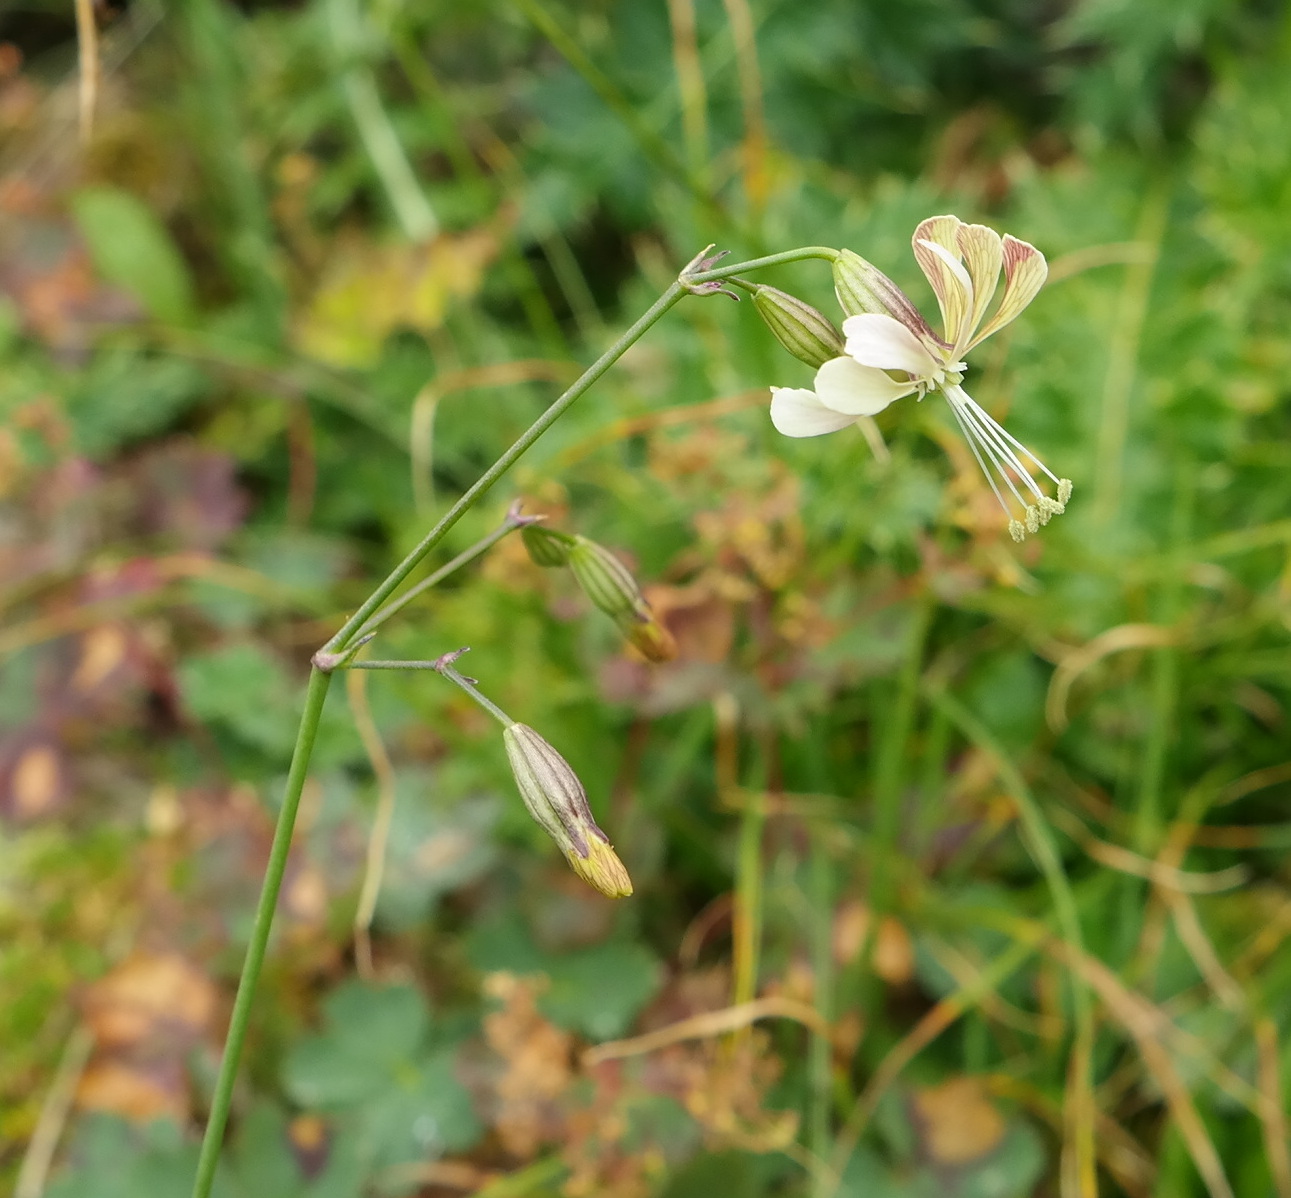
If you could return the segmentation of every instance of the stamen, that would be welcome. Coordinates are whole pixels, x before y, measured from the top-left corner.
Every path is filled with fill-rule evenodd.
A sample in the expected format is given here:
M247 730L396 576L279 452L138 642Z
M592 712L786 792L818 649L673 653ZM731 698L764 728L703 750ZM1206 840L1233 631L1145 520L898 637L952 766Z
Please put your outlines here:
M973 420L967 406L957 401L952 392L963 394L957 387L945 392L963 432L1002 505L1007 513L1012 515L1012 509L1002 497L992 478L992 470L987 467L976 447L980 445L990 460L995 472L1006 485L1024 513L1029 505L1018 490L999 456L999 452L992 442L982 436L981 431ZM1023 472L1023 476L1034 484L1030 477Z
M941 388L950 405L951 410L996 498L1010 518L1008 528L1014 541L1023 541L1028 532L1034 534L1054 516L1063 512L1072 490L1070 480L1059 479L1030 451L996 421L956 384ZM1047 496L1015 448L1056 485L1058 498ZM998 476L1021 510L1022 519L1018 519L996 480ZM1034 497L1033 503L1024 498L1020 485Z
M998 459L1013 470L1018 477L1038 500L1044 498L1044 493L1026 468L1017 457L1007 443L995 435L1000 426L992 420L979 408L970 402L966 407L966 416L974 425L983 439L995 448Z
M1009 433L1007 429L992 418L969 396L965 392L964 397L970 405L984 416L1002 435L1013 446L1027 457L1052 481L1059 487L1060 493L1059 502L1065 505L1065 500L1061 498L1061 481L1028 448ZM1071 493L1068 488L1068 498Z
M1000 505L1008 516L1012 516L1012 509L1001 493L996 483L991 470L983 459L978 447L976 437L965 423L958 406L953 401L950 405L953 414L977 462ZM1023 539L1026 533L1019 537L1013 527L1016 523L1021 530L1021 524L1010 518L1010 531L1016 541Z

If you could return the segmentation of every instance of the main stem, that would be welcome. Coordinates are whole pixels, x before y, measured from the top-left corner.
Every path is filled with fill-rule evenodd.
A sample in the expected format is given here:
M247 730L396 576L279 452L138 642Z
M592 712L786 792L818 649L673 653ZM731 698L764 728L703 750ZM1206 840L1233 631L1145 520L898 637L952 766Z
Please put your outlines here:
M824 247L808 247L679 278L568 388L449 510L315 656L284 795L235 1001L201 1150L192 1198L208 1198L212 1187L255 992L264 961L273 918L291 844L295 820L332 671L342 661L338 659L368 627L373 627L391 613L380 610L435 546L564 412L609 370L610 366L675 304L699 284L728 278L734 274L809 258L836 259L837 251Z
M206 1198L212 1186L230 1106L239 1060L247 1032L254 995L265 957L275 909L289 853L298 808L331 674L314 668L311 672L283 801L277 822L254 922L236 995L199 1161L194 1188L195 1198Z

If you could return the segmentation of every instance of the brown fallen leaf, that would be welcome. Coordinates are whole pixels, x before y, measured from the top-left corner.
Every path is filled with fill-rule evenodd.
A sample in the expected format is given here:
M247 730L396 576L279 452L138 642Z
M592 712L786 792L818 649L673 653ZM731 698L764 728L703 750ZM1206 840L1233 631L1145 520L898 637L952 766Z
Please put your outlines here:
M912 1100L912 1107L924 1151L935 1165L957 1167L984 1157L1000 1145L1006 1131L1006 1123L981 1080L973 1077L957 1077L937 1085L917 1090Z

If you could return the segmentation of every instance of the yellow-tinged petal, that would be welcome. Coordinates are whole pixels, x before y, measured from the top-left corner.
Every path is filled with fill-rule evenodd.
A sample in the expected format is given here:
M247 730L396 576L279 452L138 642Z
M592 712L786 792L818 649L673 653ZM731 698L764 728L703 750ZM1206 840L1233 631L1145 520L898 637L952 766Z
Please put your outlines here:
M825 407L848 416L875 415L897 399L914 392L917 388L913 382L896 382L881 369L864 366L848 356L827 362L818 370L815 380L815 394Z
M577 875L607 897L618 898L630 896L633 892L633 886L629 875L622 862L608 842L593 836L588 839L586 857L575 851L567 852L567 859Z
M981 342L1015 319L1035 297L1047 279L1047 264L1043 254L1033 246L1010 235L1004 235L1002 245L1005 286L1000 305L996 312L970 343L967 349Z
M917 226L912 239L913 251L937 298L943 321L945 338L952 346L957 344L969 318L972 307L972 281L961 264L958 233L963 224L955 215L943 215L926 219Z
M965 344L980 324L995 292L1003 261L1002 238L993 230L981 224L964 224L958 229L957 242L972 283L973 293L972 307L962 337ZM964 350L964 345L956 345L955 356Z

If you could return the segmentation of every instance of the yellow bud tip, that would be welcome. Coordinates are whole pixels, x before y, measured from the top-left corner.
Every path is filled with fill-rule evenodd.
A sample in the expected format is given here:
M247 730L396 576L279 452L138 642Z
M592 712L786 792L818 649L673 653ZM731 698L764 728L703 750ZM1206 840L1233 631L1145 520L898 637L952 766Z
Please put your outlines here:
M630 896L633 892L633 886L625 866L609 844L591 835L587 840L588 848L587 857L580 856L576 850L568 853L568 859L576 874L606 897L619 898Z
M626 631L626 639L647 661L658 664L674 660L678 654L678 648L675 639L669 630L653 618L638 622L634 621Z

